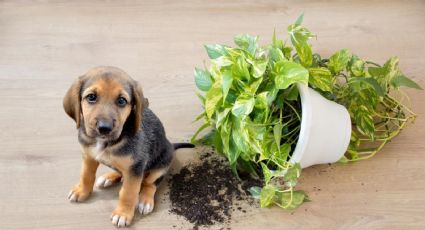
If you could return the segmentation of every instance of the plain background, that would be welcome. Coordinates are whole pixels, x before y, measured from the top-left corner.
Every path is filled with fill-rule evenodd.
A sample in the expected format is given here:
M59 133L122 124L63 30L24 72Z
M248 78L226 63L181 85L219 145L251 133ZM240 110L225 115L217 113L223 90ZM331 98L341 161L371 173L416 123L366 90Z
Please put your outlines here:
M285 35L286 27L304 11L306 26L319 36L313 42L314 51L326 56L342 48L348 48L361 57L381 63L393 55L399 55L401 70L425 87L425 1L419 1L239 1L0 1L0 8L0 211L0 229L113 229L108 217L116 205L119 186L106 191L97 191L86 204L70 204L66 198L68 191L78 180L81 159L74 122L66 116L62 108L62 97L74 79L92 67L99 65L111 65L121 67L141 83L153 109L163 121L171 141L186 141L200 124L190 123L202 109L197 98L192 74L195 66L202 66L207 57L203 45L211 43L232 44L233 37L241 32L259 35L262 43L270 42L274 27L280 37ZM294 212L286 212L277 208L263 209L252 208L248 213L235 213L229 226L234 229L423 229L425 225L425 163L424 159L425 109L424 91L406 90L412 99L412 109L418 113L418 119L373 159L349 165L318 166L304 170L299 188L306 190L312 200ZM165 185L158 199L155 213L145 218L136 218L132 229L186 229L190 227L183 219L169 214L169 205ZM198 150L180 150L175 168L192 158Z

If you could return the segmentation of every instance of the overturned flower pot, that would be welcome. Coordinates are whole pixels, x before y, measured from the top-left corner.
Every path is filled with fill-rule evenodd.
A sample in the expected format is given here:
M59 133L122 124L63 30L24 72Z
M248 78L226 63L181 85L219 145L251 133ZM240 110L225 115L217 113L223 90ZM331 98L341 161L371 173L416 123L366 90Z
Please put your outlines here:
M195 68L195 81L204 111L195 120L203 120L203 125L197 130L192 139L193 143L201 131L209 127L213 130L197 142L214 146L215 150L226 157L233 172L246 171L254 176L264 178L264 186L250 189L252 196L260 198L260 207L267 207L273 204L286 209L294 209L309 199L303 191L295 189L301 174L301 169L317 164L340 162L352 162L370 158L379 151L404 128L407 122L413 121L416 116L403 102L403 98L396 98L400 87L405 86L418 89L422 89L419 85L404 75L398 67L398 58L392 57L383 65L362 59L345 48L324 59L319 54L313 53L309 39L316 36L302 25L302 14L294 23L288 26L288 38L291 42L292 46L273 35L271 43L261 46L257 43L258 37L245 34L234 37L235 47L217 44L204 46L212 64L204 69Z
M300 94L302 107L302 113L301 128L298 141L295 149L290 160L291 163L298 163L304 168L317 164L332 163L336 162L343 156L347 149L350 141L351 131L351 122L349 114L345 107L334 102L328 100L314 90L299 82L297 86Z

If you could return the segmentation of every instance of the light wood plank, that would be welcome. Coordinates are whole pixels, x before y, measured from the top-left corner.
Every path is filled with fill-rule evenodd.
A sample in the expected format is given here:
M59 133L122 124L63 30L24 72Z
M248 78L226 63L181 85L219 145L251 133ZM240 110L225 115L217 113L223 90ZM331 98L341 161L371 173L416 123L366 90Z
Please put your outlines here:
M274 27L282 36L288 26L301 12L305 12L305 23L319 38L313 42L315 51L328 55L341 48L349 48L360 56L381 62L393 55L399 55L401 68L424 87L425 45L425 1L394 1L237 1L38 1L1 1L0 6L0 131L0 169L2 184L0 191L0 229L113 229L108 217L117 203L118 187L105 191L97 191L87 204L69 204L65 195L78 179L80 163L79 148L73 123L62 110L62 98L72 80L91 67L99 65L114 65L122 68L141 83L153 109L163 121L169 137L174 141L187 140L199 124L190 123L201 110L196 97L192 74L194 66L202 66L207 57L202 44L211 43L231 44L233 36L239 33L259 34L263 42L270 41ZM308 192L312 200L293 213L276 209L254 209L246 214L234 216L230 225L234 229L423 229L425 225L425 163L423 159L425 128L425 107L424 92L409 90L418 119L378 155L371 160L349 165L316 166L303 171L300 187ZM164 195L167 188L162 187L158 206L151 216L136 219L133 229L171 229L174 224L181 230L191 227L184 220L168 213L169 203ZM196 151L180 150L174 168L192 160Z

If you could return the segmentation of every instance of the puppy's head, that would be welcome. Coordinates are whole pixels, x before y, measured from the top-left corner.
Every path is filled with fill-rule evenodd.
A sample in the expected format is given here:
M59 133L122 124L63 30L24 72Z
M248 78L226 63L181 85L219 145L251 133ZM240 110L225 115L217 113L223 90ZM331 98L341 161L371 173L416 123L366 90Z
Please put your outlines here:
M143 108L147 106L140 86L130 76L120 69L113 67L97 67L90 70L84 75L78 78L72 85L64 97L63 105L66 113L75 120L78 129L83 121L86 134L93 138L109 140L115 140L120 136L126 122L131 128L134 134L138 131L141 123Z

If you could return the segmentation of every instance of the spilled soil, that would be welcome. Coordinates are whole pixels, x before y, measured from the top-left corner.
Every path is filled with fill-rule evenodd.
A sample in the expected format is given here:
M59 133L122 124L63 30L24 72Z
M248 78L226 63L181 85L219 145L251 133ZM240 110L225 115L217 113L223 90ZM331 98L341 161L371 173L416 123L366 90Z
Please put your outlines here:
M201 161L197 163L192 163L183 167L179 172L171 176L169 182L170 186L170 190L169 194L172 208L170 212L184 217L185 219L194 224L194 229L198 229L199 226L206 226L216 224L221 224L225 225L230 223L233 212L247 212L246 207L252 206L256 206L257 202L252 198L247 190L253 186L262 186L263 182L261 180L252 178L247 175L240 175L240 180L233 174L226 159L219 157L213 152L205 152L200 156Z

